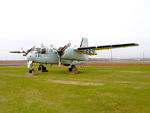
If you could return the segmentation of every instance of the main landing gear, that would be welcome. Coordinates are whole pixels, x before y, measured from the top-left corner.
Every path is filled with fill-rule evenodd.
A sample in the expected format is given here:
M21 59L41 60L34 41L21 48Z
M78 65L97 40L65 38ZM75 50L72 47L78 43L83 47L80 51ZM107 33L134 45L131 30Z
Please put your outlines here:
M71 65L69 69L68 67L68 71L76 74L79 73L78 70L75 65Z
M38 70L39 71L44 72L48 72L48 70L46 69L47 68L42 65L39 65Z

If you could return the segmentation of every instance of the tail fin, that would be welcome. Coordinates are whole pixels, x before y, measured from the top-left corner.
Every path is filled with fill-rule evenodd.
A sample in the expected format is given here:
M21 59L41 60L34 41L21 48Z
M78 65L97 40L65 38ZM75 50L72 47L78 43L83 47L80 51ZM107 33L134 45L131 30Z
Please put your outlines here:
M88 47L88 39L86 38L82 38L82 40L80 46L81 47Z

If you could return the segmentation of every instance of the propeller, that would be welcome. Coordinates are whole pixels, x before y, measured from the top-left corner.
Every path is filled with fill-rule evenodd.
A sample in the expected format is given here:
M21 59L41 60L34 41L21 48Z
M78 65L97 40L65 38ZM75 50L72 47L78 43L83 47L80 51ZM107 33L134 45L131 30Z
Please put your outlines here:
M32 48L27 50L28 51L24 51L22 47L21 50L23 51L10 51L10 53L24 53L23 56L27 56L29 52L31 52L35 47L34 45Z
M63 55L66 49L71 46L71 45L70 41L68 44L63 47L59 47L58 49L52 48L57 51L58 59L58 67L61 67L61 58Z

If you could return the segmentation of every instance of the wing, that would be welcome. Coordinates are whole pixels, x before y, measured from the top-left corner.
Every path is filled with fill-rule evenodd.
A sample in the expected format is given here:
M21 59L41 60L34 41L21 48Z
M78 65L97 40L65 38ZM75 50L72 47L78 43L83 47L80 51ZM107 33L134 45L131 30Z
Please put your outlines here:
M88 55L97 55L95 52L95 50L101 50L110 49L119 48L130 47L137 46L140 44L132 43L129 43L125 44L121 44L107 45L98 46L84 47L80 47L75 50L76 51L82 52Z

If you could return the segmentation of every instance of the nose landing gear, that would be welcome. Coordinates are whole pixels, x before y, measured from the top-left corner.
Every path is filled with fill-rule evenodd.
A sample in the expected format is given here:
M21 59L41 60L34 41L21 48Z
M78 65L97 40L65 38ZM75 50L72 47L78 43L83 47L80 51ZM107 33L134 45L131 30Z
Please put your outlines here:
M28 67L29 69L28 74L31 75L36 75L38 73L32 68L33 66L33 61L28 61ZM48 70L46 69L47 68L42 65L40 65L39 64L38 71L44 72L48 72Z
M33 68L32 70L33 65L33 61L28 61L27 65L29 69L28 74L30 75L34 74L32 75L36 74L35 70Z
M30 74L35 72L35 70L34 69L30 69L29 72Z

